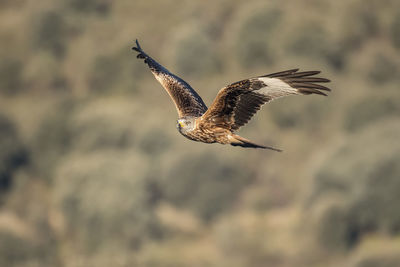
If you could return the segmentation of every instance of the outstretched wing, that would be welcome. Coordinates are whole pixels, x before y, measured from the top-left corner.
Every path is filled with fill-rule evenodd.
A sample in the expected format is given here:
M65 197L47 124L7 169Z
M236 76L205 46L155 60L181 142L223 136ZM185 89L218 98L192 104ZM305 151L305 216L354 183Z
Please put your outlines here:
M207 106L206 106L201 98L191 86L183 80L171 73L164 67L157 62L145 53L140 46L136 39L136 47L132 47L132 49L138 52L137 58L145 59L144 61L149 67L151 71L155 77L167 91L174 103L178 112L179 117L192 116L199 117L207 110Z
M313 76L320 73L319 71L314 71L298 72L298 69L286 70L288 71L279 72L240 81L227 86L220 90L212 104L202 117L205 120L233 131L238 129L247 123L256 112L260 109L262 105L277 98L289 95L302 95L314 94L327 95L322 91L330 91L330 89L317 83L325 83L330 81L324 78L314 77Z

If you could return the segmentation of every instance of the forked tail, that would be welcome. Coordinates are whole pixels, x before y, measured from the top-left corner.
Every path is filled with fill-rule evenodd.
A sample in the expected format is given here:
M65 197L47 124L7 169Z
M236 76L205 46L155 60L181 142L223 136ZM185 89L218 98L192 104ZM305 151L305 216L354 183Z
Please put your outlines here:
M237 146L253 148L257 148L268 149L279 152L282 152L282 150L275 148L267 146L259 145L254 143L249 140L238 135L233 135L230 144L233 146Z

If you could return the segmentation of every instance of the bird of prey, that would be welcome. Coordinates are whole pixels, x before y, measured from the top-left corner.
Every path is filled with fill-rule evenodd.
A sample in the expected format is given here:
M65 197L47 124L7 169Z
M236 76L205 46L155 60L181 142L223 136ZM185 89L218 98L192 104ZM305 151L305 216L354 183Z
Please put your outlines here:
M201 98L193 88L186 82L177 76L173 74L143 51L136 39L136 46L131 48L138 53L137 58L144 60L157 80L165 89L175 104L178 113L177 128L182 135L191 140L207 143L212 143L229 144L233 146L268 149L278 151L282 150L268 146L260 145L240 136L234 133L242 126L245 125L260 108L264 104L277 98L292 95L306 95L313 94L326 95L324 91L330 91L330 89L320 84L330 82L326 78L314 77L321 71L304 71L300 72L297 68L242 80L231 84L221 89L208 109Z

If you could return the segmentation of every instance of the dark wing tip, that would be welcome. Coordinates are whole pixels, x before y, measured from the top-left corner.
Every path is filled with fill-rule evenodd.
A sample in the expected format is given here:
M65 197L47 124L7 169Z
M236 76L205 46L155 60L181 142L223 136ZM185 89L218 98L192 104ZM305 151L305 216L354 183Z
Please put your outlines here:
M331 91L331 89L318 83L327 83L332 82L328 79L314 76L321 73L321 71L304 71L300 72L290 73L276 78L279 78L293 87L297 89L301 93L306 95L311 94L317 94L326 96L328 95L320 90L327 91Z
M147 54L143 51L140 45L138 40L136 38L135 42L136 46L133 46L132 49L133 50L139 53L135 56L139 59L144 59L144 63L148 65L152 72L157 71L157 72L162 71L168 71L164 68Z
M279 77L283 77L294 74L295 73L300 69L296 68L295 69L285 70L287 71L282 71L274 73L268 74L260 77L267 77L272 78Z
M283 150L273 147L269 146L259 145L256 147L253 148L259 148L263 149L270 150L277 152L283 152Z
M136 46L133 46L132 49L133 50L139 53L137 55L136 57L139 59L146 59L143 61L147 64L148 64L148 60L147 60L149 57L142 49L137 39L135 40Z
M322 89L306 88L299 88L298 91L303 94L307 95L312 94L316 94L320 95L327 96L327 94L319 90L323 90Z
M136 42L136 46L134 46L133 45L132 50L134 50L138 52L142 52L142 50L137 39L136 38L135 44Z
M138 41L138 40L137 38L135 42L137 47L140 51L142 50Z
M267 149L278 152L283 152L283 150L277 148L265 146L262 148Z

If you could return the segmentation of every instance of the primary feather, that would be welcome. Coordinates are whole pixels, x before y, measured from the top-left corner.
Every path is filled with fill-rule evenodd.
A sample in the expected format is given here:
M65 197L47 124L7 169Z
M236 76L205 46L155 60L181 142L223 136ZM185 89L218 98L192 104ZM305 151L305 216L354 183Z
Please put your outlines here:
M277 98L290 95L313 94L327 95L322 91L330 91L330 89L317 83L325 83L330 81L327 79L316 77L309 77L321 73L317 71L298 72L298 68L286 71L280 72L252 78L246 79L227 86L220 90L215 99L203 117L208 120L217 121L226 127L234 131L247 123L256 112L260 109L262 105Z

